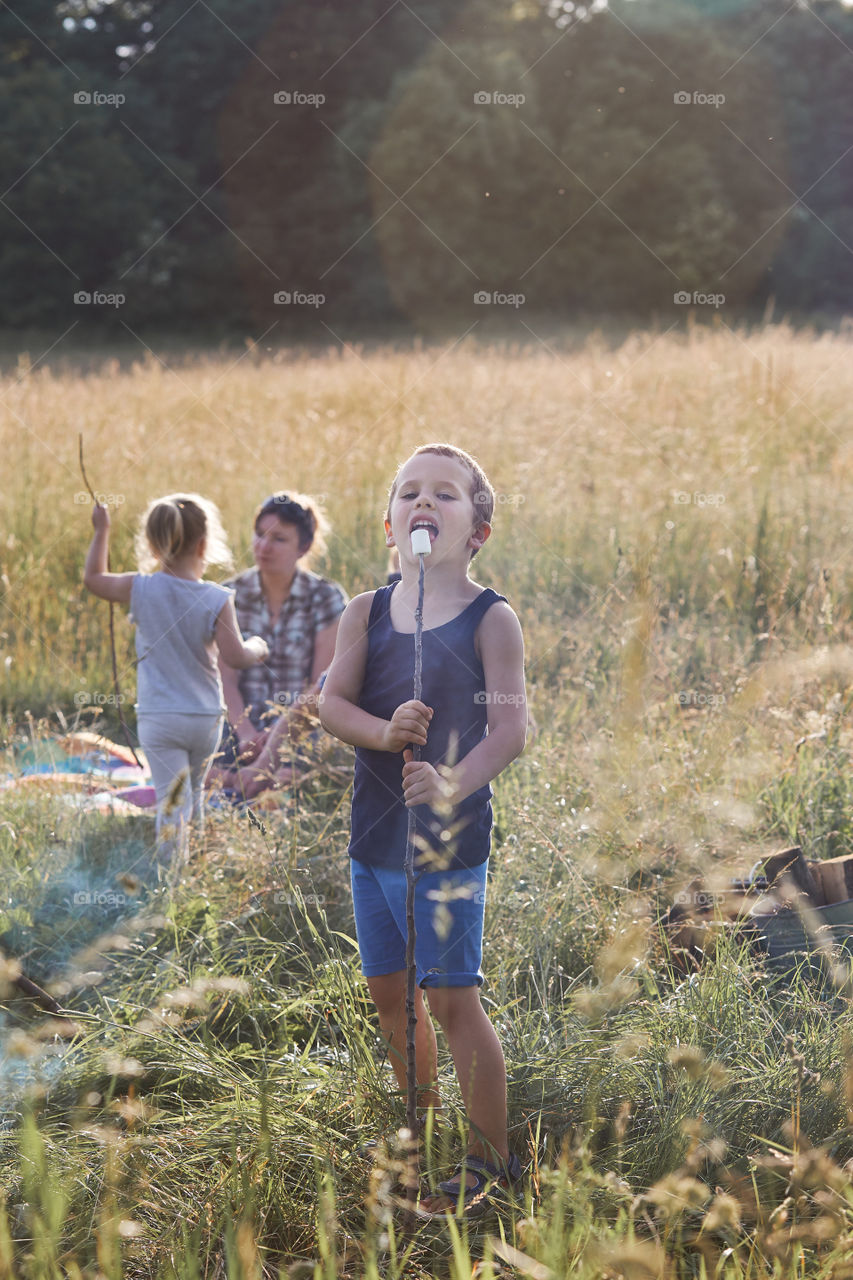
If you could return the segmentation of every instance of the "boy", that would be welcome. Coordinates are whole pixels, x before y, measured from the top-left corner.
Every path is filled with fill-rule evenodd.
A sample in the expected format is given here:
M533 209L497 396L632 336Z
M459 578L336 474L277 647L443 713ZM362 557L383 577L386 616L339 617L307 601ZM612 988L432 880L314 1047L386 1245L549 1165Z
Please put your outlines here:
M519 1160L507 1150L506 1073L502 1049L479 998L484 900L491 825L490 782L523 750L526 731L522 635L516 615L502 597L469 579L469 563L490 536L495 493L478 464L463 450L444 444L422 446L401 466L391 488L385 522L387 545L399 551L402 581L355 597L342 614L334 657L319 701L320 719L327 730L356 747L350 852L356 927L363 969L401 1090L406 1088L405 856L408 808L416 808L417 1078L423 1105L438 1107L436 1040L430 1014L438 1020L448 1040L471 1128L466 1162L420 1206L428 1214L455 1209L461 1193L465 1209L478 1210L491 1183L520 1178ZM432 552L426 560L423 617L423 701L412 700L418 565L409 537L416 526L428 529ZM420 745L423 759L414 762L409 746Z

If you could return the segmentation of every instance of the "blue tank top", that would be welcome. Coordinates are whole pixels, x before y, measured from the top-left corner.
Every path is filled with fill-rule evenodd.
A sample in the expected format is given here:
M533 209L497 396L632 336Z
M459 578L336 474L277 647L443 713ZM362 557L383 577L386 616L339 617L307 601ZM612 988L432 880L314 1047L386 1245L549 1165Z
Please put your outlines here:
M487 587L453 620L423 632L423 702L435 711L420 756L434 765L453 764L466 755L486 735L487 711L484 672L473 643L477 626L493 603L506 599ZM403 754L358 748L356 753L349 855L363 864L387 867L403 867L406 848L408 815L402 791ZM413 698L414 634L395 632L389 615L393 584L375 591L368 622L368 655L359 706L374 716L390 719L397 706ZM438 815L426 804L415 808L417 835L441 857L439 863L422 857L416 844L415 869L455 869L480 865L488 858L492 820L489 783L458 804L450 817Z

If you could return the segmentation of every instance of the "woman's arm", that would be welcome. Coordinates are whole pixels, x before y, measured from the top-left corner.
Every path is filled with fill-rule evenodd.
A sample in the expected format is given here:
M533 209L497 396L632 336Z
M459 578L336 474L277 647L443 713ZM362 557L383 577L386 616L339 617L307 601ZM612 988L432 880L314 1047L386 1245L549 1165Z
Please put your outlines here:
M314 641L314 650L310 678L311 687L315 688L321 676L330 666L334 656L337 635L340 623L340 616L334 622L317 632Z
M114 602L128 604L130 600L132 585L135 574L131 573L117 574L109 572L107 567L108 563L110 520L108 509L100 504L94 504L92 512L92 523L95 531L88 551L84 568L83 581L87 589L100 598Z
M267 735L265 730L257 730L252 723L240 687L239 680L240 672L225 662L219 653L219 666L228 721L236 736L241 749L241 754L252 748L259 750Z

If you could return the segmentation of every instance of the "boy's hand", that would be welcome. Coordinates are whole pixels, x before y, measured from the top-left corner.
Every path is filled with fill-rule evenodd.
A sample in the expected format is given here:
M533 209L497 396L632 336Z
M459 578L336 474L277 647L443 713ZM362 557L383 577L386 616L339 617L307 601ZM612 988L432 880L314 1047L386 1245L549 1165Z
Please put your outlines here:
M91 518L94 529L98 532L110 529L110 516L107 506L97 503L93 505Z
M427 761L414 761L411 750L404 750L403 787L406 807L427 804L433 807L453 805L456 789L451 780L452 771L440 765L438 770Z
M411 744L425 745L427 741L427 730L434 711L418 700L412 700L398 706L387 725L384 734L383 749L392 752L402 751Z

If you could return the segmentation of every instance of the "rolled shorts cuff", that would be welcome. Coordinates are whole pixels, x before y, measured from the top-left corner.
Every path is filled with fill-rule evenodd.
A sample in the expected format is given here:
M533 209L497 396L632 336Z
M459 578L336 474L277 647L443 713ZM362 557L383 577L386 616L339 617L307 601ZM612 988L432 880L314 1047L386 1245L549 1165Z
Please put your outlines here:
M425 873L417 878L415 894L416 947L415 952L416 982L422 988L479 986L484 982L481 967L484 906L488 863L476 867ZM351 873L354 909L362 972L367 977L376 977L406 969L406 878L403 869L368 866L351 859Z

